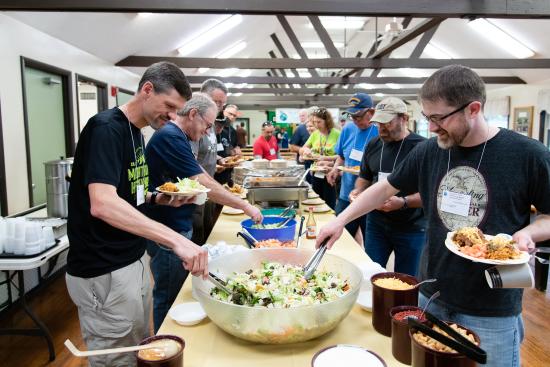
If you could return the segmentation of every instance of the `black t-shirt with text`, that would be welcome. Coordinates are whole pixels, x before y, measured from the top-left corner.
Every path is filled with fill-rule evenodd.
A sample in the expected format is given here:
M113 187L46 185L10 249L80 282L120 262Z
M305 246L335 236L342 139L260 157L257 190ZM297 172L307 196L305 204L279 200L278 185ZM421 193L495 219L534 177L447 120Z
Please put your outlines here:
M231 155L231 151L237 146L237 135L236 131L233 127L229 126L224 126L220 134L216 134L217 143L222 145L224 150L220 150L216 153L221 157L228 157ZM221 172L214 175L215 180L222 184L231 182L231 177L232 169L226 169Z
M530 223L530 206L534 205L543 214L550 214L550 151L539 142L506 129L501 129L498 134L488 141L484 153L483 144L473 147L455 147L449 150L439 149L435 137L418 145L388 179L389 183L398 189L411 192L419 190L428 220L427 241L420 263L420 279L437 278L437 282L422 286L421 292L428 297L439 289L441 295L435 302L453 311L472 315L497 317L517 315L521 312L522 289L490 289L483 271L493 265L472 262L454 254L445 247L445 239L448 232L467 226L479 227L484 233L492 235L500 233L513 234ZM468 217L441 211L441 199L446 190L471 195ZM481 165L476 170L482 156Z
M365 148L361 164L360 177L372 183L378 182L378 175L382 163L381 172L390 173L399 166L400 163L404 161L409 152L419 143L427 139L414 133L410 133L404 140L395 141L384 144L380 137L371 140ZM397 210L389 212L376 211L377 214L376 218L382 218L385 224L394 230L403 231L421 231L425 229L426 223L426 219L422 208L410 208L403 210ZM402 197L416 193L418 191L400 191L397 196ZM383 156L381 161L382 145L383 147Z
M136 261L145 253L145 239L116 228L101 220L92 216L90 212L90 199L88 189L88 184L99 183L115 186L117 195L134 207L137 207L137 186L142 185L146 194L148 185L148 170L143 149L143 140L140 130L131 124L118 107L98 113L88 121L80 136L75 155L70 184L68 208L68 236L70 244L67 262L67 271L70 275L86 278L100 276L124 267Z

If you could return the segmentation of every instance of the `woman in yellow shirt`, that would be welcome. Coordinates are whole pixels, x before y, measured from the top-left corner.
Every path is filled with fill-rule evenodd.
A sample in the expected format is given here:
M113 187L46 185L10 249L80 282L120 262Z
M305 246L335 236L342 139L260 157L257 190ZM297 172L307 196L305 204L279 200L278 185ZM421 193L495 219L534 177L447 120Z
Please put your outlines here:
M335 152L335 147L341 132L336 128L331 114L326 108L320 107L312 112L310 116L311 120L317 128L311 135L300 151L301 158L305 160L314 158L317 161L314 167L322 167L328 170L333 166L337 156ZM324 171L318 171L313 174L312 181L312 185L315 192L333 209L335 208L336 196L335 188L327 182Z

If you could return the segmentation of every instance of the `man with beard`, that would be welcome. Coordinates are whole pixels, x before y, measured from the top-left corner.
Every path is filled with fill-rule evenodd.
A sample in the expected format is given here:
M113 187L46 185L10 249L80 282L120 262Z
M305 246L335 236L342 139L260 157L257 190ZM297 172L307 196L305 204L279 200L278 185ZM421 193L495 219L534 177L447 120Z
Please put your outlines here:
M150 287L145 255L146 238L170 248L180 260L179 264L195 275L207 275L207 253L180 234L159 223L144 216L140 211L144 203L179 206L186 203L164 195L148 193L148 169L143 150L144 144L140 129L148 125L157 130L169 121L191 96L191 88L185 76L177 66L171 63L161 62L148 67L140 80L136 95L126 104L99 113L90 119L81 133L75 154L68 200L69 212L67 229L70 245L67 260L67 289L72 300L77 305L82 336L89 350L112 348L138 344L149 332ZM126 353L89 357L90 366L133 366L136 362L134 354Z
M488 287L484 272L490 265L469 261L447 250L444 243L448 232L464 227L478 227L486 234L510 233L519 249L525 251L533 250L536 243L550 238L550 153L544 145L537 141L508 130L489 125L482 114L486 99L485 86L481 78L469 68L458 65L451 65L438 70L425 82L420 91L420 98L423 114L429 122L431 131L436 137L418 145L387 179L368 188L334 221L319 232L317 247L326 238L330 248L340 236L345 223L384 204L390 198L400 191L419 191L428 222L427 239L419 269L419 279L438 278L437 282L420 286L419 305L424 306L428 298L439 289L442 295L430 306L430 312L442 319L461 324L477 333L487 354L487 367L520 366L520 344L523 337L523 323L521 315L522 289L493 289ZM535 205L540 214L530 223L530 205Z
M364 239L365 250L372 260L385 267L392 251L395 253L395 271L412 275L416 275L421 252L425 242L425 226L426 222L421 207L420 195L416 192L410 192L404 191L391 197L380 207L368 214ZM355 188L349 195L353 199L373 183L386 179L405 158L414 147L426 139L409 131L407 127L409 119L405 103L397 98L391 97L383 100L376 106L371 121L378 125L379 137L374 139L366 146L361 164L360 176L355 183Z
M177 112L177 118L155 133L150 140L146 149L146 158L149 165L149 186L151 191L166 182L176 182L178 178L187 178L197 180L201 184L211 190L208 194L209 200L219 204L231 206L242 210L256 221L261 221L262 217L258 208L230 193L226 190L200 167L191 150L190 141L197 141L203 136L208 134L214 123L217 111L216 104L207 96L196 92L183 108ZM187 271L181 266L177 256L170 249L149 240L147 251L151 258L150 266L155 282L153 293L153 307L154 329L156 334L188 275ZM164 224L187 238L191 238L193 213L197 205L187 205L180 208L175 208L159 206L152 206L149 211L150 217Z

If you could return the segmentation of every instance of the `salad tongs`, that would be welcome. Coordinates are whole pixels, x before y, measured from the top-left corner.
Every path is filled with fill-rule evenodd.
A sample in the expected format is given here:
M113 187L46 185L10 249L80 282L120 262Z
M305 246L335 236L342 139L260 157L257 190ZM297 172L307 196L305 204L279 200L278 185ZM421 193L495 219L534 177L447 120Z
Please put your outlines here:
M304 279L308 280L311 278L322 259L327 249L326 245L329 239L328 236L316 251L308 262L303 268L304 274Z
M215 274L211 272L208 273L208 278L215 286L219 288L223 291L225 292L229 295L233 293L233 292L229 290L226 286L226 282L219 277Z

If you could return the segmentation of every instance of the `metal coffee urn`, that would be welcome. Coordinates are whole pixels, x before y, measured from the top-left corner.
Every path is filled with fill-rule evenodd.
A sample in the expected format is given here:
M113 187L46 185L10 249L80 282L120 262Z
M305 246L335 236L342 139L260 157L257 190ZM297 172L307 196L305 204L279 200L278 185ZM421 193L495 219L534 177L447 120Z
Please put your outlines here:
M73 158L66 158L60 157L60 159L46 162L44 163L45 167L47 203L47 213L48 217L53 217L66 218L68 215L68 205L69 183L73 162Z

